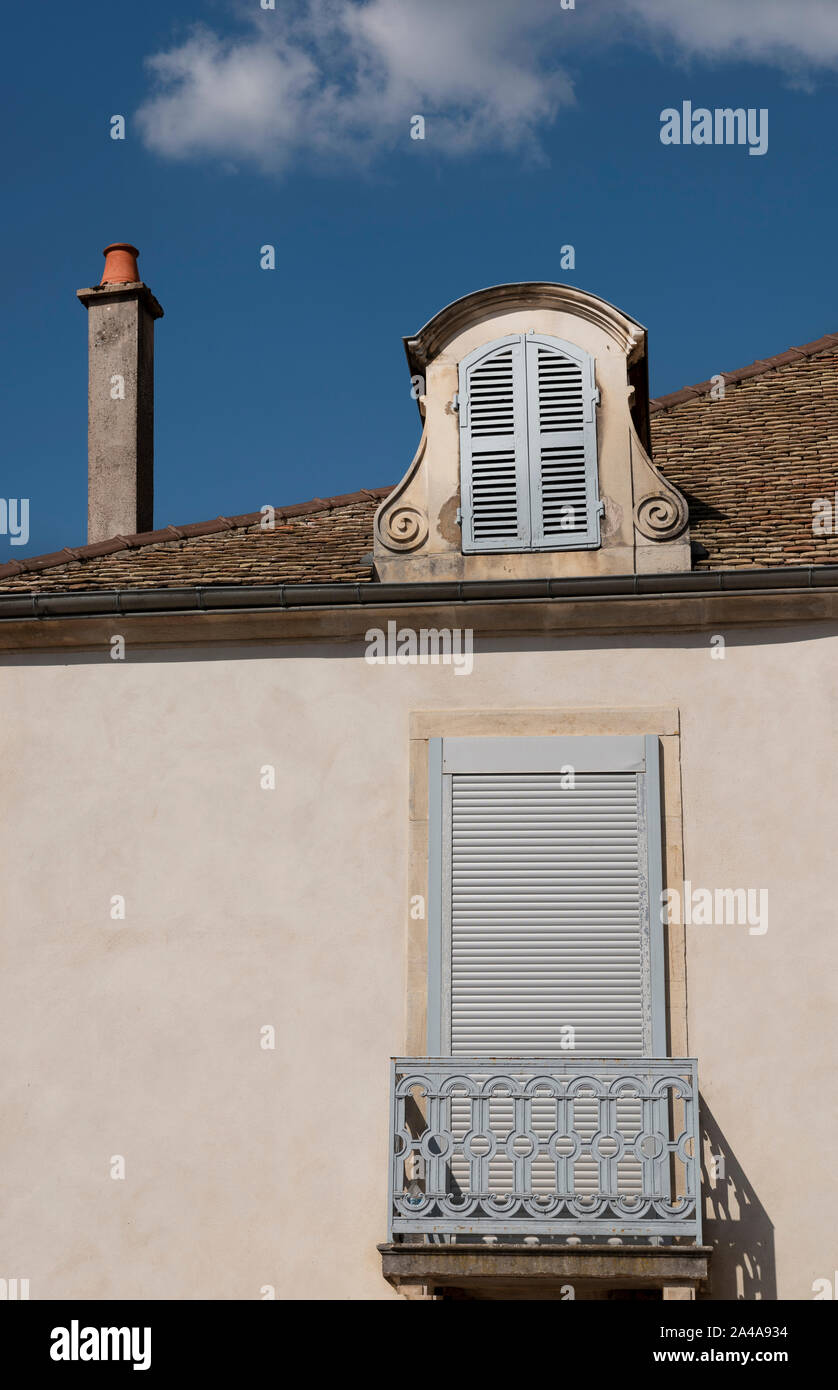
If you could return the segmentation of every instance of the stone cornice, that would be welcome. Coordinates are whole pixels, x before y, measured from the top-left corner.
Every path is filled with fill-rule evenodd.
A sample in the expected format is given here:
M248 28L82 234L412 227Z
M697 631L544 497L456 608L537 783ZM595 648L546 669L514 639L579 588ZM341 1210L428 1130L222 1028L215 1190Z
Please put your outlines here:
M394 620L402 627L471 628L476 638L558 640L583 634L624 636L635 632L677 639L683 632L838 622L838 566L830 579L790 582L784 589L777 581L787 577L764 571L774 583L764 588L713 589L710 582L719 575L632 576L601 581L604 592L578 590L573 581L549 581L565 591L537 595L536 586L509 584L440 584L434 597L429 586L350 584L343 586L283 586L257 601L246 592L221 589L167 591L165 604L152 604L142 591L94 595L21 596L0 606L0 652L105 651L114 634L142 647L180 647L297 642L363 642L366 631ZM322 589L318 603L305 589ZM750 577L740 573L734 579L745 582Z

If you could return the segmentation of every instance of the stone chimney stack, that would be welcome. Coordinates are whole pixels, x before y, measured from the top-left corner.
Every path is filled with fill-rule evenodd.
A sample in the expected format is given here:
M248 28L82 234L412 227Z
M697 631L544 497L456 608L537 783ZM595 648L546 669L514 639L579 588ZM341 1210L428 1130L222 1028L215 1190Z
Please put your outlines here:
M105 267L100 285L76 292L88 311L89 379L88 412L88 543L153 529L153 398L154 320L164 315L161 306L146 285L140 281L137 265L138 249L126 243L115 243L105 248Z

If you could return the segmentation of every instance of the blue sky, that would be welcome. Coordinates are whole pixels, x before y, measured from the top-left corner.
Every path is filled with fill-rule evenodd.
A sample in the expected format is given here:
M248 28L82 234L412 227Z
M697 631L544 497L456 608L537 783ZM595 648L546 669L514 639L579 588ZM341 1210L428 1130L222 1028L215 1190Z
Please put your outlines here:
M6 137L2 353L6 399L0 497L30 499L30 539L23 547L0 534L0 561L86 542L86 322L74 290L99 281L105 243L126 239L141 247L140 272L166 310L156 329L155 524L183 523L397 482L412 458L420 431L401 341L448 302L486 284L537 279L568 281L614 302L649 329L652 394L660 394L838 329L838 257L835 250L838 6L823 0L683 0L579 0L571 12L554 0L277 0L273 13L258 5L151 0L129 10L83 0L74 5L19 6L10 14L3 100ZM696 106L768 109L769 151L754 158L744 146L664 147L660 112L687 99ZM260 270L260 246L276 245L276 270ZM426 139L410 140L410 116L425 115ZM126 116L126 140L109 138L113 114ZM560 247L574 245L576 269L560 269Z

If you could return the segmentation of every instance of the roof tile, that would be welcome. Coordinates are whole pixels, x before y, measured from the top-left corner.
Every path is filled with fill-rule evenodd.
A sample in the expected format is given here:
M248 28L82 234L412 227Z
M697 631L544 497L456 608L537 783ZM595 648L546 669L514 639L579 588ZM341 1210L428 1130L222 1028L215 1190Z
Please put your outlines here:
M838 477L838 335L819 340L817 354L794 349L740 375L736 386L727 373L725 398L716 401L706 394L688 403L665 397L650 420L655 465L686 495L690 509L690 537L703 550L695 555L696 570L838 563L838 536L813 534L813 504L817 498L835 498Z
M123 588L176 587L187 585L301 583L370 580L373 520L378 504L391 490L390 486L276 508L273 528L265 529L263 511L116 538L81 547L74 552L64 551L40 557L25 557L0 566L0 592L84 591Z

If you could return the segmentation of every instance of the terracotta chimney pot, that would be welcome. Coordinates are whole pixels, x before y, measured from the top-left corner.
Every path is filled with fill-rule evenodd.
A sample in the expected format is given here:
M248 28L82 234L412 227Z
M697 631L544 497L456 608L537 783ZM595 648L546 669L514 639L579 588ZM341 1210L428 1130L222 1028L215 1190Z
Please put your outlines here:
M136 283L140 281L137 265L138 249L129 243L112 243L104 249L103 253L106 259L104 270L100 284L121 283Z

